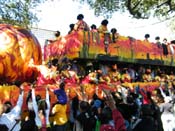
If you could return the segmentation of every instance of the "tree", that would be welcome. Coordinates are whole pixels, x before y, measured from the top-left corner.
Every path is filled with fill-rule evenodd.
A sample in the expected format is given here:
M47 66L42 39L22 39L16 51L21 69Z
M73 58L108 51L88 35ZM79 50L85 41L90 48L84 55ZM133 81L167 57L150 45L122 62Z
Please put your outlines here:
M45 1L46 0L0 0L0 23L4 23L9 24L21 26L25 28L29 28L33 23L38 22L38 17L37 19L36 15L33 10L38 4Z
M175 15L175 0L75 0L83 3L85 3L84 2L89 4L92 9L94 9L95 13L95 15L100 16L98 15L103 15L107 17L111 17L112 14L117 11L125 12L127 11L135 18L140 19L140 18L144 19L148 19L151 15L154 16L161 18L172 17L170 16Z

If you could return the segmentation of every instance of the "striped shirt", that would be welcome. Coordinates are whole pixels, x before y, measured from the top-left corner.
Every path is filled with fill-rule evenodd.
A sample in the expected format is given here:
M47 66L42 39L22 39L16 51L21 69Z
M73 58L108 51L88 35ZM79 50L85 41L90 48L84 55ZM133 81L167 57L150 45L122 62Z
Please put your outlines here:
M23 97L24 93L23 92L19 95L18 100L16 106L8 113L3 113L0 117L0 124L4 124L8 127L9 131L18 131L21 129L20 124L20 122L15 121L20 118L21 112L23 101ZM13 130L12 129L13 127Z

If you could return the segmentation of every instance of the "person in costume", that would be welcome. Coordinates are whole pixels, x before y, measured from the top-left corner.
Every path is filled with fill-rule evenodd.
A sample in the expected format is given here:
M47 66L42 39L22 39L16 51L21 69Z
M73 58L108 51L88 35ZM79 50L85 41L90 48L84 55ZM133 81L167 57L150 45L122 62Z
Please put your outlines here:
M146 69L146 71L144 75L143 76L143 81L146 82L151 82L152 81L151 70L152 69Z
M149 36L149 34L145 34L144 39L145 37L144 41L149 43L150 34Z
M98 32L97 28L95 24L92 24L91 27L91 31L94 32Z
M166 38L164 38L163 41L162 46L163 50L163 54L166 58L167 57L169 52L168 51L168 42Z
M38 75L36 83L36 85L41 86L49 84L54 84L55 82L55 80L57 77L58 76L57 67L52 64L52 61L49 61L46 65L44 61L42 65L34 65L33 63L33 59L31 59L31 61L29 63L29 67L35 67L38 71Z
M160 58L162 61L162 51L163 51L161 42L160 41L160 37L158 36L156 37L155 38L155 42L158 48L159 56L160 54Z
M94 43L98 42L99 40L99 36L97 28L95 24L92 24L91 26L92 40Z
M55 36L56 40L59 40L61 38L61 34L60 31L56 31Z
M84 15L83 14L79 14L77 17L78 22L74 25L74 30L77 31L81 31L79 30L85 31L89 31L90 29L88 25L83 19L84 19Z
M70 30L69 30L68 34L71 34L73 32L75 24L70 24L69 26Z
M115 65L112 65L112 68L110 72L110 77L112 82L119 82L121 78L121 75L119 71L118 72L117 64L113 64Z
M128 70L128 68L124 68L122 72L121 79L121 80L123 83L127 82L125 83L130 83L131 81L131 77L127 70Z
M107 27L108 23L108 19L107 21L106 19L102 21L100 27L99 25L98 32L101 33L108 33L108 28Z
M73 70L71 68L72 65L70 63L67 65L65 65L64 69L65 67L65 69L61 71L61 76L64 80L65 83L71 85L75 85L79 83L79 78L76 72Z
M108 19L107 21L106 19L102 21L100 27L99 25L98 31L100 34L100 36L104 37L106 33L107 35L109 32L107 27L108 23Z
M116 28L112 28L111 31L111 40L114 44L115 43L119 36L119 33L118 33Z

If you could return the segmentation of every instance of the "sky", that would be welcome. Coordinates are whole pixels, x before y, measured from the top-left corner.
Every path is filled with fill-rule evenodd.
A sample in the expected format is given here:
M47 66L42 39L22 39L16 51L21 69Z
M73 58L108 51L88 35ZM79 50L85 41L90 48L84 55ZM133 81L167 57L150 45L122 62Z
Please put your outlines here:
M38 28L56 31L58 30L60 31L62 36L65 36L69 30L69 25L72 23L76 23L77 21L77 15L81 13L82 14L84 15L84 19L90 26L95 23L97 27L100 26L101 22L105 18L101 16L97 18L94 14L94 11L90 9L88 5L84 4L81 4L72 0L51 0L40 5L36 10L40 10L41 11L37 13L37 15L40 20L40 21L37 26ZM160 36L161 40L164 38L168 38L168 40L172 40L175 36L170 30L167 26L167 22L168 21L159 23L157 19L141 20L136 19L132 19L127 13L123 14L117 12L113 14L112 18L108 19L109 23L108 25L108 29L115 28L117 29L120 35L127 36L131 36L137 39L144 39L144 35L148 33L149 35L150 33L150 41L154 42L156 36Z

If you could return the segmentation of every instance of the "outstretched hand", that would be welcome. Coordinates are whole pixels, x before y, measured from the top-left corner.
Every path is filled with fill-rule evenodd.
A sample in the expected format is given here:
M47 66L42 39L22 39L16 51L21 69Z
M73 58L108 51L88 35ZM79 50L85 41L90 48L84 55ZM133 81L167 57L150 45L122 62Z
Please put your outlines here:
M20 93L21 95L24 90L24 86L26 86L27 84L27 83L23 83L21 84L19 90L20 88Z
M114 104L116 104L114 99L110 91L106 90L103 90L106 95L105 98L105 102L107 106L111 108L111 110L116 109L116 105Z
M31 89L35 89L35 85L33 84L31 84L30 87Z

